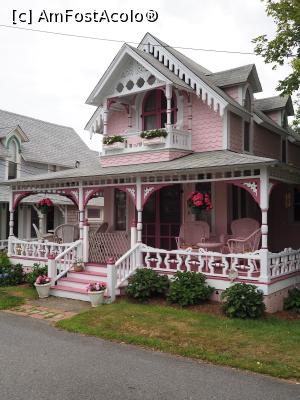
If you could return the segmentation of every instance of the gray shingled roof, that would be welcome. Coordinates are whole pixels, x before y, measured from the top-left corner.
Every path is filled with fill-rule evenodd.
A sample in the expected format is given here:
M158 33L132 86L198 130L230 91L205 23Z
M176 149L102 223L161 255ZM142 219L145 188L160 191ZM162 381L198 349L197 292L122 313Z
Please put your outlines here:
M262 91L261 85L259 81L256 69L255 64L246 65L239 67L235 68L214 73L207 75L212 84L221 87L229 86L246 83L250 79L253 81L252 86L255 92ZM252 74L252 79L251 78Z
M18 124L28 137L30 141L22 144L22 155L26 161L57 165L68 167L74 167L77 160L84 165L88 164L91 160L97 158L97 153L89 149L77 134L73 128L55 124L29 117L2 110L0 110L0 125L4 132L7 127L13 128Z
M225 150L195 153L170 161L143 164L139 164L102 168L99 163L90 166L85 168L71 169L48 174L39 175L19 180L14 180L6 181L5 184L11 185L17 182L32 182L37 181L78 178L97 177L112 175L136 174L137 175L144 173L155 172L180 171L184 171L204 169L227 166L244 165L252 166L262 164L270 164L278 162L273 159L255 156L247 154L241 154Z
M278 110L282 109L287 108L288 114L289 115L294 115L294 112L292 102L290 96L274 96L272 97L265 98L259 99L255 99L254 103L256 108L262 111L267 111Z

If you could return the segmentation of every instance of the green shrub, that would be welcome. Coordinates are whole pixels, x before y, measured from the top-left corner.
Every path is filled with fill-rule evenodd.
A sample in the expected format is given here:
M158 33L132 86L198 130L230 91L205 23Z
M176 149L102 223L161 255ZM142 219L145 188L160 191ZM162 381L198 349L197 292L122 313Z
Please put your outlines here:
M288 295L288 297L284 299L284 309L287 310L291 310L296 312L300 314L300 290L296 288L289 290Z
M203 302L209 298L214 290L215 289L206 284L206 278L203 274L199 273L191 272L182 272L178 271L174 276L171 281L169 292L167 298L171 303L176 303L181 306L185 306L199 304Z
M24 278L23 268L21 264L13 265L11 263L6 253L4 252L0 252L0 286L15 285L22 283Z
M129 282L126 290L126 294L131 297L141 302L144 302L155 296L165 296L169 286L169 280L167 276L161 276L151 269L145 268L139 268L133 276L129 278Z
M238 283L228 288L222 293L221 298L224 302L223 307L225 314L231 318L243 318L241 319L250 318L258 318L262 316L265 310L265 305L263 301L263 293L259 290L254 285L250 285L243 283Z
M34 286L34 284L38 276L43 275L47 275L47 266L45 265L41 265L38 263L34 263L32 269L32 271L26 274L25 277L25 281L31 285L32 286Z

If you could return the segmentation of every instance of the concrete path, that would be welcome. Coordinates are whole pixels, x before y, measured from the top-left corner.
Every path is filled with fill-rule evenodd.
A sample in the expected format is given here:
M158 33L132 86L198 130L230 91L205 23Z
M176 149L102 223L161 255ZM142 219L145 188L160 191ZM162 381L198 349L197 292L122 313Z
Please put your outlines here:
M69 333L58 330L44 321L0 312L0 400L155 400L213 400L300 400L300 385L289 383L259 375L216 366L145 350L135 347Z

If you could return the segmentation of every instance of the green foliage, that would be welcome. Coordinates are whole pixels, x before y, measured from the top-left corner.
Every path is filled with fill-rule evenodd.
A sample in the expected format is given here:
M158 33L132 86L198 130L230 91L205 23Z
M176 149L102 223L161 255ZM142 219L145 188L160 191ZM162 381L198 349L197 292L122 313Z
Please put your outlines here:
M125 139L121 136L115 135L113 136L108 136L104 137L103 142L103 144L107 145L111 145L117 142L123 143Z
M11 263L6 253L1 251L0 256L0 286L15 285L17 285L23 282L24 275L23 272L23 268L21 264L13 265Z
M1 289L0 292L0 310L8 309L14 307L18 306L24 303L24 299L21 298L10 294L5 292L5 290Z
M165 129L154 129L156 130L145 131L141 132L140 137L146 139L151 139L159 137L163 137L166 138L168 134Z
M26 274L25 279L25 281L31 285L32 286L34 286L34 284L38 276L45 275L47 275L47 267L48 266L44 265L43 266L38 263L34 263L32 269L32 271Z
M127 296L134 298L140 302L144 302L155 296L165 296L166 293L169 287L169 280L167 276L161 276L151 269L143 268L139 268L136 272L130 279L129 277L129 283L126 289Z
M226 315L231 318L258 318L262 316L265 310L265 305L263 301L263 293L257 289L255 285L248 285L244 283L238 283L228 288L223 292L221 296L222 300L224 300L223 309Z
M300 314L300 290L296 288L289 290L288 295L288 297L284 299L284 309L287 310L291 310L296 312Z
M287 63L291 66L291 73L284 79L279 82L277 89L283 95L290 95L298 90L300 86L300 4L299 0L265 0L266 6L266 11L268 16L272 17L277 27L275 37L271 40L264 34L257 37L252 42L256 44L255 53L262 56L266 63L273 63L273 69ZM296 116L292 125L294 130L300 134L300 109L298 103L298 109L296 112Z
M177 271L172 280L167 298L171 303L176 303L181 306L185 306L199 304L208 299L211 295L214 289L206 284L206 278L203 274L199 273L191 272L183 272Z

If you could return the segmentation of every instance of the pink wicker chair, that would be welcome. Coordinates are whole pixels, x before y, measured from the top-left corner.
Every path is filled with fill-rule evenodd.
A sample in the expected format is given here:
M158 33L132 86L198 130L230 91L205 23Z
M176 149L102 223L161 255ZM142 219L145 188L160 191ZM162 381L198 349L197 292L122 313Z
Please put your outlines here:
M183 246L186 247L191 246L191 247L195 245L200 242L206 242L210 237L210 228L208 223L204 221L193 221L189 222L186 222L181 225L180 229L179 236L175 238L178 250Z
M260 228L260 225L258 221L254 219L250 218L241 218L236 220L232 221L231 225L231 229L232 235L230 238L235 239L244 239L250 236L252 233Z
M230 253L244 253L253 252L259 249L259 247L261 236L261 229L259 228L250 234L248 237L244 238L232 238L227 241L227 245Z

